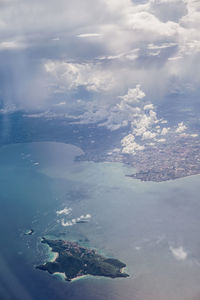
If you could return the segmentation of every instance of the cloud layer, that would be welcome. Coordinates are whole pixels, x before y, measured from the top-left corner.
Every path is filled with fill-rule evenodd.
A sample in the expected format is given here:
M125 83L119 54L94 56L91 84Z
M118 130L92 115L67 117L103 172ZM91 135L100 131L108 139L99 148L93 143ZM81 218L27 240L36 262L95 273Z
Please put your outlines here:
M15 105L17 109L36 110L48 110L82 114L81 118L82 122L97 122L104 118L106 126L112 130L125 125L130 122L130 114L136 115L140 113L139 108L135 109L133 100L146 94L149 100L143 108L147 113L141 117L135 129L135 135L142 135L143 139L153 138L152 133L147 131L148 124L155 122L157 117L153 108L147 105L159 104L170 95L186 95L190 99L199 90L200 74L196 67L196 63L200 58L200 4L194 0L149 0L141 4L136 1L100 0L95 1L89 0L84 1L76 0L72 2L62 0L56 1L37 1L13 0L5 1L1 0L0 5L0 56L2 63L0 69L3 79L0 85L1 96L3 109ZM132 93L143 92L135 98ZM162 131L162 136L166 134L167 128ZM59 102L67 104L58 106ZM182 130L180 123L178 131ZM138 84L142 87L139 92Z

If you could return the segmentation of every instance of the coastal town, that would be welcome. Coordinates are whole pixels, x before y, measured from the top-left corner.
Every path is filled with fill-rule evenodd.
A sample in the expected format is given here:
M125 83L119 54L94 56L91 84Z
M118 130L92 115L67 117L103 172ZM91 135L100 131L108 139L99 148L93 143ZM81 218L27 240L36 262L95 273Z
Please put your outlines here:
M166 141L154 143L143 143L144 149L141 151L136 151L133 153L123 153L119 145L115 145L115 148L110 148L107 152L99 151L91 152L90 150L83 155L76 159L78 160L89 160L97 162L118 162L127 164L135 169L135 173L127 176L144 181L162 182L163 181L172 180L188 176L200 174L200 138L197 136L188 135L178 136L172 134L167 137Z
M200 140L192 137L176 138L172 136L172 137L168 139L167 143L158 143L153 146L145 146L145 149L142 151L137 151L135 155L114 153L109 159L113 161L120 161L126 163L130 165L136 169L136 173L129 176L133 178L139 179L143 181L153 181L158 182L175 179L192 175L200 174Z

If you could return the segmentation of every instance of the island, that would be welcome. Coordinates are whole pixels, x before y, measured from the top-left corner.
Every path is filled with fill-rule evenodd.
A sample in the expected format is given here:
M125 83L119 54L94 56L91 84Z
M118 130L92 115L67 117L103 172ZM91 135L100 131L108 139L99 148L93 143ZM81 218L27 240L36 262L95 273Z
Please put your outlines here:
M26 235L33 235L34 234L34 230L32 229L28 230L23 234Z
M52 252L56 252L57 256L53 262L47 262L44 264L37 266L36 268L44 271L48 271L50 274L63 273L65 276L65 280L70 281L79 277L87 275L97 276L101 276L113 278L122 277L124 278L130 276L122 271L127 266L122 262L113 258L106 258L98 254L95 250L86 248L75 242L60 240L51 240L43 237L41 242L48 245L51 248Z

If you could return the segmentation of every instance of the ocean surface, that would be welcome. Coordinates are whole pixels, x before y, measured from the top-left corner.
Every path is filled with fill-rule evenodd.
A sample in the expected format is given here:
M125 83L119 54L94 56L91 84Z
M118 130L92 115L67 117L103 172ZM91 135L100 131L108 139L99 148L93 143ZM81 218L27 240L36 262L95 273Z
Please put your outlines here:
M134 169L119 163L100 163L75 161L76 156L81 155L82 150L72 145L49 142L17 144L0 147L0 238L0 299L23 300L35 299L40 300L71 299L102 300L106 299L113 300L200 300L200 207L199 190L200 176L193 176L161 183L143 182L125 176L133 173ZM82 245L96 249L101 254L119 259L127 264L126 272L131 276L129 278L113 279L89 276L71 283L62 280L45 272L35 269L36 265L43 263L52 257L47 246L41 244L41 236L77 241ZM87 218L87 223L75 223L79 217ZM34 234L30 236L23 234L32 227Z

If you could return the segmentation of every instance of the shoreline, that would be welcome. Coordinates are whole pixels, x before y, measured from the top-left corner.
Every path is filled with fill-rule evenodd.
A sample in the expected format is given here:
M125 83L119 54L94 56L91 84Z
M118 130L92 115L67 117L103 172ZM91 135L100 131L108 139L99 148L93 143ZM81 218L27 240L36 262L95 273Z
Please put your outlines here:
M54 275L53 276L59 277L62 281L66 281L67 279L66 275L65 274L65 273L60 272L56 272L52 274Z
M58 252L54 252L51 250L52 252L48 254L51 254L49 255L53 257L50 257L49 262L55 262L59 256L59 253Z
M48 262L55 262L58 257L59 257L59 253L57 252L52 251L52 249L48 244L44 244L48 247L48 254L49 258L48 256ZM41 240L42 242L42 239Z
M86 278L91 276L88 274L87 274L85 275L78 276L72 279L71 278L71 282L73 282Z

